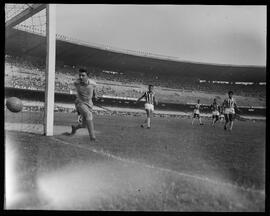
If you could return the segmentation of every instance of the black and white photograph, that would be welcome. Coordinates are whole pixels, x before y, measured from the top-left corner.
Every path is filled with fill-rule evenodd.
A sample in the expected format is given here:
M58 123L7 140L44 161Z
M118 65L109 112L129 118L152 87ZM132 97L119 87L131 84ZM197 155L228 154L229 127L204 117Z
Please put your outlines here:
M4 141L4 210L85 211L157 212L266 212L266 96L267 5L153 4L72 4L68 3L5 3L2 8L5 13L4 42Z

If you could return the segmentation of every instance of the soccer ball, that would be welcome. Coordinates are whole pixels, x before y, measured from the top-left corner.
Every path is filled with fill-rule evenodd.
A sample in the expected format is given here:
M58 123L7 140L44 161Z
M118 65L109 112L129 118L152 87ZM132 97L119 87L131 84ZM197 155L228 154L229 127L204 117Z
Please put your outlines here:
M6 100L6 105L8 109L12 112L16 113L21 111L23 107L23 103L22 102L19 98L15 97L11 97Z

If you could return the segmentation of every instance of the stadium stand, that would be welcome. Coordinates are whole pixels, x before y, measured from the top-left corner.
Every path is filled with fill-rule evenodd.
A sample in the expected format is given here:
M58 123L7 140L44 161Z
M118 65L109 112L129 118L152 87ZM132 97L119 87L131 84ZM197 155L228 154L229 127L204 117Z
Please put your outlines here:
M122 97L138 98L146 89L146 85L151 84L155 85L160 99L167 102L179 102L179 97L185 92L189 92L191 96L187 96L183 102L189 102L196 98L196 94L193 92L211 93L215 93L223 95L230 89L234 91L236 95L246 97L256 97L265 100L265 86L255 85L247 85L225 84L206 82L201 83L196 80L187 77L183 77L175 74L170 74L150 72L146 73L130 71L109 71L104 69L93 67L88 69L91 79L96 80L99 85L98 92L99 95L108 95ZM44 90L45 86L45 79L44 75L45 71L45 63L33 57L18 57L7 55L5 57L5 86L17 88L37 90ZM56 92L71 94L75 91L73 83L77 77L77 71L80 66L70 66L59 63L56 66L56 80L55 84Z

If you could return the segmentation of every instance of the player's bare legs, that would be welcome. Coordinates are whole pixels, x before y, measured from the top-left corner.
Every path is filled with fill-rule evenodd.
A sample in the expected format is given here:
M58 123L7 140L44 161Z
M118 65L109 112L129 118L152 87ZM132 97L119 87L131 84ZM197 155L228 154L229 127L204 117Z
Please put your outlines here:
M215 122L215 118L212 118L212 126L214 126Z
M86 124L89 134L90 139L91 141L95 141L96 139L94 131L94 127L93 120L88 119L87 121L86 119Z
M227 130L227 125L229 122L229 118L228 114L225 114L225 119L224 130Z
M70 135L74 135L78 129L83 128L85 128L86 127L85 120L83 120L82 123L80 123L76 125L72 125L71 128L72 126L72 130L70 134Z
M192 120L192 125L193 125L195 118L194 116Z
M145 119L143 123L144 124L141 124L142 129L143 128L145 123L146 125L147 123L147 119Z
M70 134L70 135L74 135L78 129L87 127L89 134L89 136L91 141L95 141L96 139L94 131L94 127L93 123L92 116L90 113L88 117L88 114L85 119L85 117L83 117L83 120L81 124L80 123L76 125L72 125L72 130Z
M146 123L148 129L149 128L151 127L151 119L150 121L151 111L147 109L146 110L147 118L144 122L145 125ZM142 127L144 127L143 123L141 126Z
M204 125L203 124L200 116L199 119L200 125Z
M150 128L151 126L151 122L150 118L152 114L152 111L148 110L147 113L147 128Z
M232 131L233 125L233 121L230 121L230 126L229 130Z
M216 125L215 124L219 119L219 117L214 117L212 121L212 126Z

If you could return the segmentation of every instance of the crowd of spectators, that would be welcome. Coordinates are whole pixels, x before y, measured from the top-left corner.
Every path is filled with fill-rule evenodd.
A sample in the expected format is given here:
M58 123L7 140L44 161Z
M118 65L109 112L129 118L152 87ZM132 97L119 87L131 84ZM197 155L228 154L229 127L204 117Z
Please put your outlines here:
M184 79L181 77L176 75L160 74L156 75L156 74L131 73L113 74L106 74L102 73L96 74L93 73L93 77L97 79L105 79L118 82L134 84L145 84L143 85L153 84L153 85L166 88L190 91L198 91L224 94L226 92L230 89L234 91L238 95L244 96L261 97L265 97L266 91L265 86L256 84L252 85L244 85L213 83L208 82L204 83L200 83L196 80L189 78Z
M214 83L199 83L196 88L196 89L200 91L211 92L227 92L229 89L234 91L234 94L243 96L260 97L265 97L266 93L266 89L265 86L256 84L252 85L248 85L230 84L224 84L218 83L220 84Z
M44 110L44 106L36 105L25 105L27 106L23 106L23 111L36 112L43 112ZM75 108L70 108L62 106L55 106L54 111L57 112L66 112L71 113L76 112Z
M44 70L45 68L45 62L39 59L39 58L24 56L26 57L13 56L9 55L5 55L5 63L15 67L22 68L27 70L27 69L31 71L32 72L37 73L37 71Z
M45 79L40 77L41 76L36 76L30 75L22 76L10 75L12 76L7 75L5 80L6 84L4 84L8 87L19 88L23 89L38 90L44 90L45 88ZM61 93L62 92L66 93L70 93L70 88L69 86L70 84L64 81L65 82L60 81L56 81L55 83L55 87L56 91Z
M6 86L11 87L18 88L35 90L39 90L44 89L45 86L44 79L43 80L39 77L33 76L26 75L28 76L22 76L10 75L12 76L7 75L5 80L6 82Z
M109 87L111 86L101 86L103 87L99 87L98 90L97 94L100 95L111 95L117 97L135 98L137 98L141 96L142 94L146 89L142 90L133 89L129 88L124 89Z
M123 91L118 91L114 88L110 87L110 85L102 85L99 91L101 95L109 95L127 97L138 97L141 93L141 91L131 87L134 84L145 85L152 84L156 86L172 89L209 92L214 93L222 93L227 92L229 88L234 91L236 95L259 97L265 97L265 86L253 85L220 84L214 83L199 83L198 81L191 78L182 77L176 74L170 74L162 73L156 74L152 72L143 73L143 72L126 71L112 72L93 67L88 69L91 78L97 81L101 81L105 80L117 83L120 85L123 84L126 86L130 84L130 88ZM45 63L38 59L27 57L29 58L15 57L6 55L5 62L5 85L11 87L26 89L44 90L45 86ZM60 64L57 64L56 69L56 75L55 88L57 92L70 93L74 90L73 82L77 77L76 75L77 67Z
M149 84L153 84L153 85L167 88L182 89L193 89L194 87L194 79L185 79L183 82L183 77L175 75L169 75L164 73L162 74L158 74L147 72L146 73L140 72L136 72L130 71L114 73L108 73L104 72L101 70L92 69L92 71L90 67L90 76L95 79L106 80L123 83L138 84L148 85Z

